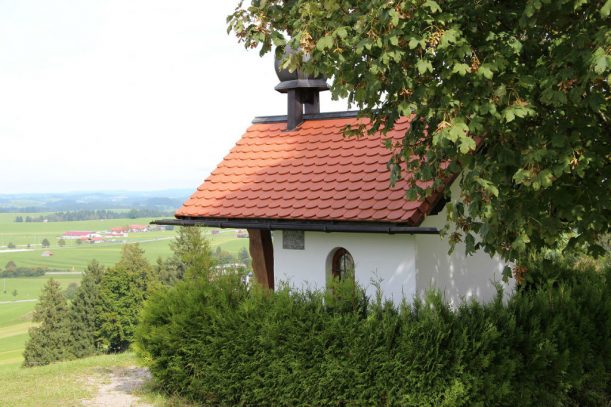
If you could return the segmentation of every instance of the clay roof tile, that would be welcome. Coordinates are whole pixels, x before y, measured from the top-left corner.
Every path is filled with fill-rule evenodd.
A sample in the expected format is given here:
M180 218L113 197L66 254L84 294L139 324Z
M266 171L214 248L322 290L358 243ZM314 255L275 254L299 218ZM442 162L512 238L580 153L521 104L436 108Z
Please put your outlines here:
M287 132L285 123L260 123L252 125L213 172L176 213L177 216L270 219L358 221L369 221L420 224L435 198L426 202L405 200L405 181L399 181L394 189L389 186L389 174L386 164L393 153L382 144L384 139L389 138L399 142L411 122L406 118L401 118L394 129L386 135L377 134L364 137L344 137L342 130L347 124L355 125L364 119L348 118L331 119L306 121L293 131Z

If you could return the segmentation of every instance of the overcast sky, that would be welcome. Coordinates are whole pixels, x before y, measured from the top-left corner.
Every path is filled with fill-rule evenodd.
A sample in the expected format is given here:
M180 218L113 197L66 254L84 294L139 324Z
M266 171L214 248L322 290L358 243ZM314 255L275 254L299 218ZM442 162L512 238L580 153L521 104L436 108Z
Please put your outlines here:
M225 19L239 1L172 0L0 0L0 165L0 193L129 190L153 190L171 188L196 188L240 137L255 115L286 114L285 96L273 91L277 82L271 55L261 59L256 51L246 51L226 30ZM321 97L322 111L345 110L346 103L332 101L326 91Z

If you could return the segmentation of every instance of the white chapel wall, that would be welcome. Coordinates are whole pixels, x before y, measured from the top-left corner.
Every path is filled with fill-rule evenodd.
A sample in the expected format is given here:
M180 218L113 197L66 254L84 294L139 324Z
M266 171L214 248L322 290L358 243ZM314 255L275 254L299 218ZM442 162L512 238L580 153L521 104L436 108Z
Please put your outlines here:
M502 283L502 274L505 264L499 257L491 257L482 250L470 256L465 255L465 244L457 244L452 254L448 254L450 247L447 239L443 239L438 235L415 235L416 249L417 290L420 296L425 290L432 287L441 290L448 303L457 305L461 300L475 298L481 301L490 301L496 294L495 282ZM439 214L427 217L421 225L423 227L436 227L440 230L445 226L447 214L445 207ZM513 289L513 283L503 285L505 294L509 295ZM453 196L457 196L459 190L457 181L452 187Z
M355 280L368 291L368 295L375 297L375 289L371 284L372 279L380 280L384 297L399 303L404 296L410 301L416 293L416 247L412 236L397 234L345 233L305 232L305 250L284 249L282 243L282 231L273 231L275 287L281 282L287 282L295 288L309 288L325 289L327 282L327 266L330 254L334 249L342 247L349 251L355 261Z

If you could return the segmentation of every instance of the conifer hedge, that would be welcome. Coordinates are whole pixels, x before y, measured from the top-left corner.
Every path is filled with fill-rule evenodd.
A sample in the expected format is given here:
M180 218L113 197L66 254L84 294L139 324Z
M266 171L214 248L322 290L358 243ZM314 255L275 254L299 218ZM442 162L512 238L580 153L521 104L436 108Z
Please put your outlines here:
M398 306L368 297L358 287L340 286L326 293L314 291L298 292L285 287L272 293L246 287L237 276L225 276L210 282L203 280L183 282L172 288L156 292L145 305L136 337L138 353L148 362L158 385L168 393L179 394L205 405L403 405L407 406L516 405L605 405L609 402L611 354L611 306L608 282L611 275L608 267L604 272L586 271L560 283L551 281L522 288L505 303L500 295L487 305L469 302L452 311L438 294L431 291L424 300Z

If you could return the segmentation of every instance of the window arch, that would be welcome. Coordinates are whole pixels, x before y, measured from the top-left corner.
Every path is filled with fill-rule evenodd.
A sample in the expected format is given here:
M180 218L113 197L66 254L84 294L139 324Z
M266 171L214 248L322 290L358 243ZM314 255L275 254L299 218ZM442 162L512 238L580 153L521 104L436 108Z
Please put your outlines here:
M344 248L337 248L332 252L331 265L331 277L340 280L344 280L348 278L354 280L355 276L354 277L355 266L353 258L351 254Z

